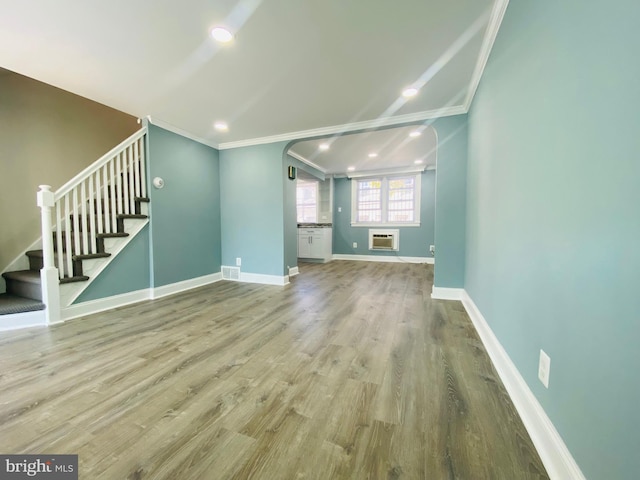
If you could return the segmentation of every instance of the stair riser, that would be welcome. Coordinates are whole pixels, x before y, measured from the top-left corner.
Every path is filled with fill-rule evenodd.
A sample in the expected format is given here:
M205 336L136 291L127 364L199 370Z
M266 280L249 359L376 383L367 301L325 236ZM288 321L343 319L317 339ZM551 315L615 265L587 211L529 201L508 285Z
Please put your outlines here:
M98 203L100 203L101 209L100 213L104 214L106 210L105 209L105 200L103 199L98 202L98 200L94 200L93 203L94 206L93 213L98 214ZM136 200L134 203L134 211L131 213L138 214L143 214L141 203L147 203ZM108 210L111 211L112 205L110 199L108 201ZM91 208L90 206L91 202L90 201L89 208Z
M120 233L124 232L124 224L123 219L117 217L116 222L116 232ZM79 215L78 220L78 231L83 232L82 216L83 215ZM91 220L87 218L87 231L90 232L91 230ZM75 231L75 225L73 221L73 214L71 217L71 232ZM102 224L103 231L107 230L106 229L106 223L103 215L103 219L101 220ZM95 222L96 234L98 231L98 220L96 217ZM111 224L111 218L108 223Z
M31 270L38 271L42 269L43 267L43 261L42 257L29 257L29 269Z
M42 297L41 286L38 284L31 283L10 279L6 279L7 293L14 295L32 299L35 300L42 301Z

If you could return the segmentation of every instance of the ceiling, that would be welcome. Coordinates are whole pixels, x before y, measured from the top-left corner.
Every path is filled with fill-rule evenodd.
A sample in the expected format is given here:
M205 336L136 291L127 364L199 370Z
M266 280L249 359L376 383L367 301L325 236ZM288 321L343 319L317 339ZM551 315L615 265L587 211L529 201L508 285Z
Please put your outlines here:
M82 0L40 0L18 1L0 0L0 66L140 117L150 116L152 122L216 147L225 148L336 133L379 126L406 123L467 111L486 61L508 0L404 0L398 3L387 0L117 0L93 3ZM228 44L217 44L208 33L216 25L226 25L236 37ZM408 86L421 87L417 96L406 100L400 93ZM225 132L216 131L212 124L225 120L230 128Z
M340 174L357 175L369 172L391 172L398 170L436 168L437 142L436 131L430 126L414 126L388 128L366 132L298 142L291 146L288 153L294 157L317 168L326 174ZM329 147L326 151L319 148L323 144Z

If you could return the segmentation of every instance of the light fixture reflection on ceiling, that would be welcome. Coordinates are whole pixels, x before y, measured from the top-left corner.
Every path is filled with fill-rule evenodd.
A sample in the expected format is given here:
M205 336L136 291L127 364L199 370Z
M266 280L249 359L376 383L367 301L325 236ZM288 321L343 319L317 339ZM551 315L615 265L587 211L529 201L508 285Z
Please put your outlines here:
M323 143L319 145L319 149L322 151L326 151L329 150L330 146L328 143Z
M354 166L350 166L346 169L351 172L354 171L355 171L355 167Z
M217 41L221 43L227 43L229 42L234 38L230 31L223 27L216 27L211 30L211 36Z
M417 159L419 160L415 160L414 163L417 164L422 164L423 162L423 160Z
M415 96L417 95L419 91L417 88L413 87L408 87L410 88L407 88L402 91L402 95L406 98L410 98Z
M417 130L416 130L409 133L409 137L415 138L420 136L421 134L421 132Z
M219 131L228 131L228 124L222 121L218 121L214 123L214 128Z
M368 156L370 158L375 158L379 155L377 153L373 152L371 153L369 153Z

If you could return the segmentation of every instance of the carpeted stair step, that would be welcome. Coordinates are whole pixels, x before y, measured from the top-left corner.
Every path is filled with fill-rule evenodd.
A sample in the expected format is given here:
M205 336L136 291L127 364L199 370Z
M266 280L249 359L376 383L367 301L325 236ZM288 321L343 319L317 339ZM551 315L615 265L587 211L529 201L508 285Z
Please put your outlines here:
M147 215L139 214L116 214L116 227L118 232L124 232L124 219L146 219L149 217ZM105 218L108 218L103 214L100 219L94 214L96 224L96 228L98 222L101 221L104 229L106 223ZM81 232L83 227L82 222L83 216L80 214L78 217L78 228ZM70 215L71 223L71 230L74 231L75 229L74 219L74 215L72 214ZM91 219L87 217L87 224L88 232L91 228ZM111 217L108 215L109 222Z
M41 283L39 271L29 270L24 270L20 271L6 272L2 274L2 275L6 282L6 293L35 300L42 301Z
M0 294L0 315L16 314L20 313L44 310L46 306L40 301L17 296L5 293L6 294Z
M60 280L60 284L63 284L77 282L85 281L89 280L90 277L83 275L78 275L76 276L70 277L66 277Z
M73 275L79 277L83 276L82 260L86 260L102 258L107 258L111 256L111 253L101 252L101 253L74 255L71 256L72 261ZM26 252L27 257L29 258L30 270L40 271L43 267L43 250L34 250ZM55 263L57 268L61 268L58 264L58 256L54 254ZM66 253L64 253L64 258L66 262Z

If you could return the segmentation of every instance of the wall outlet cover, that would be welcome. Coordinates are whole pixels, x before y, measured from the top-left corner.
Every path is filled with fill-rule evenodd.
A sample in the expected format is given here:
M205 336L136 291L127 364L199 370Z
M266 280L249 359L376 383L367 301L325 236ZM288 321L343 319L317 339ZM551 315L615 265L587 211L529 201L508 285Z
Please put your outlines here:
M352 247L353 248L357 248L358 245L357 242L353 242Z
M237 257L236 260L236 266L241 266L241 257Z

